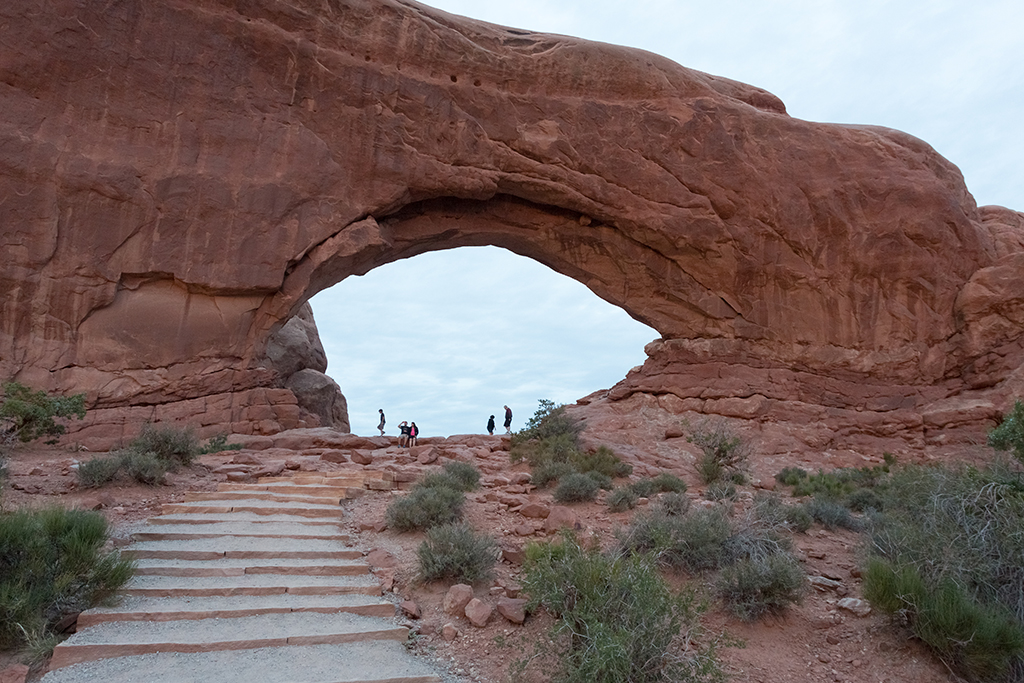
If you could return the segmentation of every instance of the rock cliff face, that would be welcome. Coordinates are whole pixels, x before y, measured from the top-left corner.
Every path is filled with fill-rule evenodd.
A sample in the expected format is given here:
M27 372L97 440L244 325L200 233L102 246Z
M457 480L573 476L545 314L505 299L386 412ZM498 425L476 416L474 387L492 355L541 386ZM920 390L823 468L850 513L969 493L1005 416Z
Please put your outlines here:
M976 206L957 169L920 140L889 129L816 124L790 118L780 100L764 90L694 71L643 51L497 27L395 0L119 0L26 0L0 6L5 48L0 53L0 289L0 373L40 388L87 392L97 417L107 410L183 419L219 413L234 431L261 432L301 425L311 413L290 389L271 340L314 293L356 273L431 250L489 243L540 260L661 332L644 366L595 403L656 400L672 411L694 410L764 421L794 419L840 432L849 423L913 443L962 419L976 432L1024 385L1024 215L1002 208Z

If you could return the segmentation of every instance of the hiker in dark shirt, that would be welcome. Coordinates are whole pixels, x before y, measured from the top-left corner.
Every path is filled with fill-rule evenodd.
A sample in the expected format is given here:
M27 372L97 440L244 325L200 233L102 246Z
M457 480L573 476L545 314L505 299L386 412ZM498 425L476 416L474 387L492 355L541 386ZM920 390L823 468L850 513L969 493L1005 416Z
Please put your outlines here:
M409 427L409 443L410 447L417 445L417 438L419 434L419 430L414 420Z
M510 428L512 421L512 410L506 405L504 406L505 414L504 423L504 427L506 430L506 434L511 434L511 430Z
M495 427L495 416L491 415L488 420L487 425L487 430L490 435L493 435Z
M400 432L399 445L401 447L405 447L409 445L410 435L410 427L406 421L402 421L399 425Z
M385 415L383 409L379 409L380 421L377 428L380 432L380 436L384 436L385 432L384 428L386 423Z

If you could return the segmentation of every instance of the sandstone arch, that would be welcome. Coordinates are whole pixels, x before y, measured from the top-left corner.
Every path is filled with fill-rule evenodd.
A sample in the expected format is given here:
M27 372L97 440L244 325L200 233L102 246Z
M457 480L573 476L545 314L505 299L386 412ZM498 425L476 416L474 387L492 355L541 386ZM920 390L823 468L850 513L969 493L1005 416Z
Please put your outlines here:
M217 415L237 429L272 429L301 423L303 413L265 358L268 338L316 291L348 275L430 249L489 243L544 261L661 332L645 369L611 391L611 401L639 394L700 401L699 409L764 419L820 420L839 411L841 425L892 433L951 423L950 412L976 426L993 417L1022 383L1024 217L1005 208L977 208L957 169L919 140L893 130L818 124L793 119L770 92L688 69L641 51L491 26L398 0L254 0L124 0L114 3L38 0L0 8L7 40L0 64L0 184L3 245L0 373L49 389L88 391L99 421L107 408L138 415Z

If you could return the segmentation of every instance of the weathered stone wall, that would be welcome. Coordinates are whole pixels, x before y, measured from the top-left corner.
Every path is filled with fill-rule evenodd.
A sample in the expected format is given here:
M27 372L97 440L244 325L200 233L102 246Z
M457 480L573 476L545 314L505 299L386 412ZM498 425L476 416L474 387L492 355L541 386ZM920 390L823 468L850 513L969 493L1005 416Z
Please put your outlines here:
M280 386L288 379L265 363L268 340L316 291L385 263L434 249L493 244L546 263L657 329L668 342L613 395L684 396L694 384L709 383L704 411L765 397L779 416L799 405L891 416L898 410L924 416L933 404L953 397L987 402L986 415L998 411L1022 386L1024 217L1005 208L977 208L957 169L922 141L889 129L811 123L790 118L778 98L758 88L694 71L642 51L497 27L394 0L296 0L289 2L214 0L28 0L1 5L0 106L0 375L53 391L86 391L95 410L162 405Z

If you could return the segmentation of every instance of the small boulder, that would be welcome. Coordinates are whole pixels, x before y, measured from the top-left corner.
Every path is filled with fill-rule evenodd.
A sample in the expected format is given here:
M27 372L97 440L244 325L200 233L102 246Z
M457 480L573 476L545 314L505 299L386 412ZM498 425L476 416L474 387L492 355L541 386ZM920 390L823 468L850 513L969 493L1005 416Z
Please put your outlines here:
M370 465L373 461L372 451L362 449L359 449L351 451L350 456L351 462L362 465Z
M577 530L581 528L578 518L575 512L569 508L564 506L553 506L545 522L545 528L547 532L551 533L555 532L564 527Z
M338 463L346 463L349 459L344 451L337 449L325 449L319 456L322 461Z
M525 608L527 601L523 599L507 597L500 597L497 602L497 610L504 618L513 623L518 624L524 623L526 617Z
M466 605L474 599L472 586L464 584L454 584L448 591L443 601L443 608L446 614L459 615L464 614Z
M860 599L847 597L841 599L837 602L837 606L852 613L858 617L865 617L869 615L871 611L870 605L867 601Z
M421 610L417 603L411 600L404 600L399 603L399 606L403 613L409 617L415 619L419 619L422 614Z
M454 640L459 634L458 630L453 624L449 622L444 625L441 630L442 636L446 641L450 642Z
M477 598L473 598L466 606L464 610L465 615L474 626L481 628L485 626L493 611L492 606Z
M548 517L551 512L551 507L537 503L528 503L519 510L520 514L526 517L543 519Z

